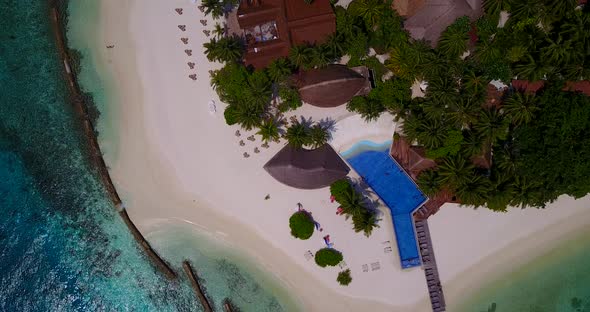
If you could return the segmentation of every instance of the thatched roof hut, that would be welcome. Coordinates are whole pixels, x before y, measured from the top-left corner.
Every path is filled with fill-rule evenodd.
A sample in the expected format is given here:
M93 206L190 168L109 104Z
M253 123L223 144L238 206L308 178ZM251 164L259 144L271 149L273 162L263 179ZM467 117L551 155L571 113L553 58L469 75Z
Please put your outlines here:
M371 89L371 85L369 79L369 71L367 67L362 66L353 68L349 68L343 65L332 64L322 68L305 71L300 72L295 78L295 82L298 87L301 98L305 103L320 107L335 107L346 103L352 99L352 97L359 95L366 95Z
M282 183L295 188L304 189L316 189L328 186L337 180L344 178L350 170L348 166L333 149L330 145L326 144L316 149L312 150L297 148L287 145L282 149L264 165L264 169L277 180Z

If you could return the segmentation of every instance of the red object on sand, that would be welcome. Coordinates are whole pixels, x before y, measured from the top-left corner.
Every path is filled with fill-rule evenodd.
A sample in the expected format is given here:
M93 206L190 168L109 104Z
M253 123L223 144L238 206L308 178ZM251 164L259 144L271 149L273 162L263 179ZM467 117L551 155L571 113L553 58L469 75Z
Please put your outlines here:
M330 196L330 200L332 204L333 203L335 199L335 196L331 195L333 196Z
M336 214L338 215L342 214L343 210L342 207L338 207Z

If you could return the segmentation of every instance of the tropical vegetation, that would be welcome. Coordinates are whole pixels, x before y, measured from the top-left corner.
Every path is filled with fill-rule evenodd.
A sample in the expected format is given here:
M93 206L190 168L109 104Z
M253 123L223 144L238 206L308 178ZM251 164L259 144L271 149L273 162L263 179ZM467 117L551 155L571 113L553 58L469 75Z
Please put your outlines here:
M359 192L355 190L351 182L348 178L335 181L330 187L331 194L340 205L343 214L347 219L352 218L354 232L363 232L368 237L371 235L374 228L379 227L378 223L380 220L377 215L376 211L367 207L367 198Z
M203 0L202 3L203 12L207 15L211 14L213 18L217 19L222 16L229 12L233 9L239 4L239 0Z
M398 16L387 7L381 7L382 1L354 0L347 9L337 9L337 34L354 64L360 64L367 57L350 49L350 44L361 45L358 41L367 37L366 47L390 55L385 65L393 74L392 78L378 81L377 87L366 97L356 97L346 106L367 120L378 119L384 111L391 113L401 122L401 132L408 140L425 148L426 156L436 161L436 167L423 172L417 179L420 187L429 197L443 191L453 194L462 204L485 207L502 212L509 206L543 207L563 194L580 197L590 192L590 153L588 136L590 132L590 97L563 89L570 82L590 79L590 8L587 4L583 9L576 9L577 1L527 0L485 0L485 15L474 21L466 17L459 18L442 33L434 49L427 42L411 40ZM510 88L501 98L491 101L488 86L492 79L509 85L514 78L532 82L541 80L543 87L536 92ZM416 81L426 81L425 97L410 98L410 85ZM511 14L504 27L499 27L499 14L503 9Z
M350 269L348 269L338 273L337 280L339 284L345 286L349 285L352 281L351 273Z
M335 266L339 264L343 259L342 253L332 248L322 248L315 253L315 261L318 266L322 267L331 266Z
M257 128L265 140L276 140L278 131L295 147L320 146L326 137L319 129L294 123L284 132L277 128L280 114L299 107L302 103L297 90L288 77L302 69L321 67L348 56L348 66L366 65L374 69L376 86L366 97L354 97L347 105L348 110L359 114L367 121L378 119L385 112L391 113L399 123L400 132L411 142L425 148L426 156L436 161L436 167L422 173L417 181L424 192L431 196L443 191L453 194L465 205L484 206L497 211L505 211L508 206L543 207L563 194L580 197L590 192L590 133L589 97L564 89L570 83L590 79L590 4L577 9L578 0L484 0L485 13L475 21L462 16L443 31L438 42L433 43L412 39L403 27L403 19L392 9L390 0L353 0L347 8L335 5L336 31L324 44L296 46L291 49L288 58L276 60L265 69L254 71L239 62L237 45L229 39L222 42L220 38L206 47L211 59L226 62L225 67L212 73L212 84L224 102L229 104L224 114L228 124L237 124L246 129ZM363 231L368 236L376 224L375 217L351 189L346 189L347 197L335 195L354 224L355 231ZM542 85L537 91L508 88L501 97L494 98L489 83L510 85L514 78ZM427 86L423 97L411 98L410 86L417 81ZM376 56L369 56L370 50L389 56L383 64ZM499 24L500 11L509 12L509 18L503 26Z
M298 121L293 123L288 127L284 136L290 146L297 148L301 148L307 146L313 149L317 148L327 143L329 137L329 133L327 128L318 123L310 125Z
M303 211L298 211L291 216L289 220L289 224L292 236L296 238L304 240L309 239L312 235L314 231L314 223L312 218L307 212Z

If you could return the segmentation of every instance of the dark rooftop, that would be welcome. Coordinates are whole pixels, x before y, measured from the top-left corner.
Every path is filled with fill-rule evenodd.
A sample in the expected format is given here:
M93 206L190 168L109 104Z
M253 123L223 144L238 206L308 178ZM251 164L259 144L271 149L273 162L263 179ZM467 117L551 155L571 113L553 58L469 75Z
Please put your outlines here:
M430 42L432 46L436 45L442 32L459 17L465 16L469 16L472 20L478 18L482 12L482 0L428 0L424 1L408 0L395 0L403 3L393 7L399 10L400 15L407 15L407 20L403 23L406 29L414 39L419 40L424 39Z
M304 189L316 189L326 187L336 181L345 177L350 170L348 166L333 149L330 145L326 144L316 149L311 150L296 148L287 145L274 156L264 165L264 169L277 180L282 183L295 188Z
M346 103L352 99L352 97L359 95L366 95L371 89L369 78L369 71L367 67L361 66L362 67L349 68L343 65L329 65L323 68L309 70L300 72L295 78L295 82L299 89L300 96L303 101L309 104L320 107L335 107Z
M282 57L288 56L289 51L292 46L307 43L323 43L327 37L335 31L335 16L331 6L329 0L314 0L310 5L301 0L242 0L237 11L237 19L246 41L247 48L244 60L246 64L259 68L267 66L272 60Z

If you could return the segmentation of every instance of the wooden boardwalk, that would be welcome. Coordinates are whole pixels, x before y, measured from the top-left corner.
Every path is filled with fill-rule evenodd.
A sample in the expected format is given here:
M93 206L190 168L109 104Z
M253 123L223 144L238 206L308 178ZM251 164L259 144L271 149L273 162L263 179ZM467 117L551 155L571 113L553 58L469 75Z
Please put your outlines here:
M429 230L427 220L416 220L415 225L418 241L419 249L421 257L431 303L433 312L437 312L446 311L446 308L444 296L439 276L435 257Z

